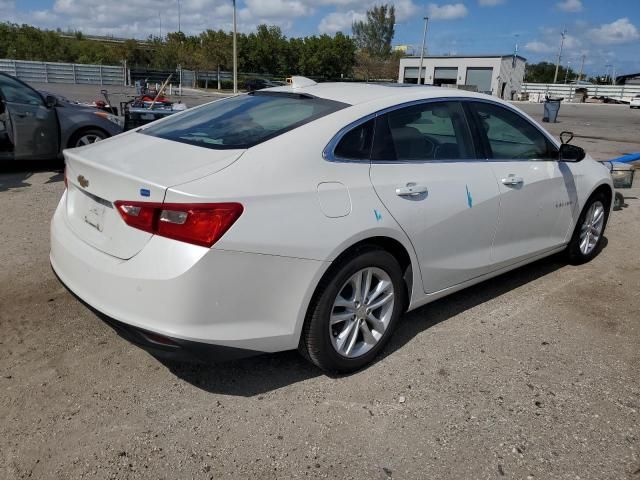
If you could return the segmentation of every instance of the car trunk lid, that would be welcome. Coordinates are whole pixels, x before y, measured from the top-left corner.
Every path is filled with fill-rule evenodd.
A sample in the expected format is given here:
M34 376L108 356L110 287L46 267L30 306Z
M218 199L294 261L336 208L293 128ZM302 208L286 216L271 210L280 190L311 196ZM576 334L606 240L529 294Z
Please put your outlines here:
M241 156L244 150L217 150L194 146L137 133L126 134L127 140L123 137L101 142L85 147L65 151L67 187L66 214L70 226L79 237L92 246L110 255L123 259L129 259L139 252L150 239L153 234L127 226L113 203L119 200L140 201L162 203L168 187L195 180L214 173L228 166Z

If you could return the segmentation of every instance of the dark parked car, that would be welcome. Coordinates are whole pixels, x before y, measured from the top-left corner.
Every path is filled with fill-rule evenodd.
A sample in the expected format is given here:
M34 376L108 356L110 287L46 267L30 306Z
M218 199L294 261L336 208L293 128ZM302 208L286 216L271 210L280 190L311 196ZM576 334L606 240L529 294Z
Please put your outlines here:
M7 74L0 73L0 160L21 159L50 159L60 156L63 149L83 146L123 132L121 118L93 107L73 103L60 96L37 91L25 83Z

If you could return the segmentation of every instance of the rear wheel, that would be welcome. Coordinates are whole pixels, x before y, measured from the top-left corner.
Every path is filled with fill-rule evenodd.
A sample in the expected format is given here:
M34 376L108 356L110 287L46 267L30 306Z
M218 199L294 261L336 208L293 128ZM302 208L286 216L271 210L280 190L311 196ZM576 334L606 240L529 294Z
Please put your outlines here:
M580 216L571 240L567 248L569 262L576 265L588 262L596 256L601 250L606 225L609 213L609 201L603 193L599 192L592 196L585 206Z
M405 305L405 291L400 264L392 254L376 248L367 248L345 259L323 279L310 305L300 343L300 349L312 362L324 370L340 372L351 372L359 369L371 362L387 342Z

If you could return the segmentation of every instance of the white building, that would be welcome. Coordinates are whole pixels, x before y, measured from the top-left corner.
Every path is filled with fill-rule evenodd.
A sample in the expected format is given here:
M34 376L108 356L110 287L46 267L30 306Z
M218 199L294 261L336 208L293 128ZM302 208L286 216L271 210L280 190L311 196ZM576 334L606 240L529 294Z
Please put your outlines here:
M488 93L506 99L514 99L519 94L524 77L526 63L526 59L518 55L445 56L424 56L421 79L421 83L439 86L467 86L471 89L476 88L478 92ZM399 83L417 83L420 60L419 56L404 57L400 60Z

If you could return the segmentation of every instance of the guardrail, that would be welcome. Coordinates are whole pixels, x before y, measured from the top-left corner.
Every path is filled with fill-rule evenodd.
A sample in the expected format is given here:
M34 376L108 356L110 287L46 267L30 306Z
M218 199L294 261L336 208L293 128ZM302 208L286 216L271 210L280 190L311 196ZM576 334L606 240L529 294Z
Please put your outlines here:
M0 59L0 72L7 73L27 82L42 83L59 83L105 85L125 85L126 79L125 68L121 66L95 65L46 62L39 62L4 59Z
M568 100L572 100L576 95L576 89L586 89L588 97L606 97L625 102L629 102L635 96L640 94L640 85L585 85L563 84L523 83L521 92L530 94L534 93L547 94L554 96L564 97Z

